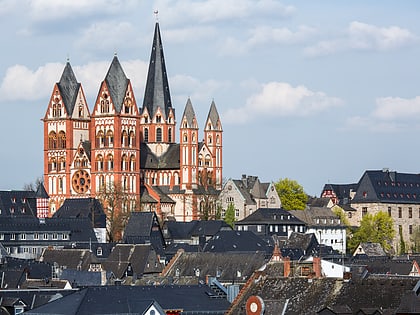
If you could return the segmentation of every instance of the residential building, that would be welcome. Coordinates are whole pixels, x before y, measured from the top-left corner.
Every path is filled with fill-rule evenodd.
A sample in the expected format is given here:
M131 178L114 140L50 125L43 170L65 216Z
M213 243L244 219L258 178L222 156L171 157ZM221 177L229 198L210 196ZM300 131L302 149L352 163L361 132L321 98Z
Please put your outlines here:
M54 86L43 121L44 125L44 177L45 187L49 195L49 216L53 215L62 204L66 198L95 198L110 191L112 185L116 185L129 197L121 204L121 211L149 210L154 211L162 218L172 217L181 222L199 218L205 204L209 199L214 211L216 198L222 186L222 161L223 132L220 118L214 100L211 104L204 126L204 140L200 142L198 123L191 100L187 100L183 114L179 121L179 142L175 141L177 137L175 110L172 104L159 25L156 22L142 108L138 105L131 81L127 77L117 56L114 56L104 80L102 81L93 108L89 109L82 84L78 82L69 61L67 62L60 80Z
M37 191L27 190L18 190L0 191L0 217L37 217L42 218L46 217L46 215L48 208L48 201L49 197L45 190L43 184L40 184L37 189Z
M235 222L235 230L240 231L251 231L260 236L265 237L270 237L275 235L287 238L292 232L306 233L306 224L288 211L281 208L260 208L242 220Z
M281 202L273 182L261 183L257 176L252 176L242 175L242 179L229 179L224 185L218 199L222 209L222 217L230 204L233 204L235 211L235 220L240 221L260 208L281 208Z
M340 219L330 208L324 207L308 207L303 210L290 210L289 212L301 220L306 223L306 233L313 233L320 244L330 246L335 250L345 254L346 250L346 226L342 223Z

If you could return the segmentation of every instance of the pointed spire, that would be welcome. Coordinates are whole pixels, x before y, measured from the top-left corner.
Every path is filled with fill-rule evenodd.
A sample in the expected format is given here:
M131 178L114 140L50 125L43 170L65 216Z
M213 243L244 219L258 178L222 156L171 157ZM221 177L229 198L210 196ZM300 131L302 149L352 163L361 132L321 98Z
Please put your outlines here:
M75 75L69 62L67 61L63 72L60 80L57 84L58 87L63 100L64 105L67 113L70 117L72 115L75 105L77 97L78 92L80 87L80 83L78 83Z
M109 90L110 96L114 105L116 112L121 112L122 107L125 95L128 85L129 81L124 72L116 54L115 54L107 74L105 78L105 81Z
M164 119L167 119L169 111L172 106L167 75L162 43L160 34L159 23L156 21L155 27L154 36L150 60L143 105L143 111L146 107L150 115L154 116L159 106L162 110L162 112L165 116Z
M215 129L219 129L217 126L220 125L220 129L221 131L221 124L220 119L214 100L213 100L211 104L208 116L206 122L207 120L207 125L210 120L211 123L213 128ZM207 126L206 127L207 129Z
M183 122L185 118L186 119L188 126L188 128L195 127L195 123L196 119L195 113L190 98L188 98L184 111L182 118L182 120ZM182 125L181 127L183 127Z
M37 198L40 198L49 199L49 196L47 192L46 191L45 187L43 183L40 183L37 188L37 190L35 194L36 199Z

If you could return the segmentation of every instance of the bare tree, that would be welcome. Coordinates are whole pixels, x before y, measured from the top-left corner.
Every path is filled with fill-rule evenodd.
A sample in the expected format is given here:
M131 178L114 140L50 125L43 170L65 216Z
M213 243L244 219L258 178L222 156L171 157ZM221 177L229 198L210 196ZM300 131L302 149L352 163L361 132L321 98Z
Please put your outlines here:
M130 214L129 207L130 209L130 200L129 196L120 183L112 182L107 185L104 188L100 193L98 197L101 202L107 217L107 237L109 242L116 242L121 241L124 229Z
M23 189L23 190L28 191L36 191L41 183L42 185L44 181L42 176L38 177L37 177L34 182L26 183L24 184Z

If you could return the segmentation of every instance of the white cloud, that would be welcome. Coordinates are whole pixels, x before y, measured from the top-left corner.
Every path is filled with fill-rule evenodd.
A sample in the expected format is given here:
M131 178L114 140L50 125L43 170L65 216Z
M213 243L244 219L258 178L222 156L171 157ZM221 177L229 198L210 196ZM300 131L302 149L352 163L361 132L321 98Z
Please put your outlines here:
M373 117L383 120L420 120L420 96L416 96L415 98L411 99L406 99L398 97L384 97L376 99L376 109L372 112Z
M275 28L268 26L259 26L254 28L249 31L249 37L245 40L240 40L232 37L227 38L224 44L223 43L222 53L229 55L236 55L245 53L254 48L261 48L262 45L269 44L295 44L300 43L311 37L316 31L315 29L304 25L302 25L295 31L293 31L288 28Z
M243 123L259 116L275 117L296 116L305 116L324 111L332 107L341 105L342 101L339 98L327 96L324 92L312 91L303 85L294 87L287 83L281 82L271 82L261 86L259 93L253 95L248 98L244 107L235 109L228 110L224 115L224 120L231 122Z
M343 36L332 40L321 41L316 44L305 49L305 54L312 56L326 55L341 51L353 50L360 51L372 50L377 51L386 51L400 48L408 45L418 40L417 36L408 30L397 26L381 27L356 21L350 23L346 31Z
M0 95L3 100L45 100L46 104L55 83L59 81L65 65L61 63L49 63L44 66L39 67L37 70L33 71L22 65L16 65L8 69L0 87ZM77 79L81 83L87 98L91 102L95 101L100 85L104 78L110 65L110 61L103 61L101 62L94 62L79 66L72 66ZM131 82L136 95L143 96L148 64L142 61L136 60L120 62L127 76Z
M349 130L366 131L380 133L393 133L401 130L404 126L395 122L389 122L379 121L368 115L364 117L358 116L348 117L344 124L344 125L339 127L339 129L344 130Z
M191 28L173 29L166 30L164 34L164 40L170 42L184 42L203 39L208 38L212 38L217 36L217 31L215 27L205 26L196 26Z
M244 0L240 1L234 0L206 0L202 1L182 0L175 1L173 0L159 0L155 2L155 8L162 11L158 15L167 23L180 23L191 22L206 23L216 21L229 21L246 18L252 15L265 14L269 14L282 17L290 16L296 10L292 5L284 5L274 0L261 0L257 1L249 0Z

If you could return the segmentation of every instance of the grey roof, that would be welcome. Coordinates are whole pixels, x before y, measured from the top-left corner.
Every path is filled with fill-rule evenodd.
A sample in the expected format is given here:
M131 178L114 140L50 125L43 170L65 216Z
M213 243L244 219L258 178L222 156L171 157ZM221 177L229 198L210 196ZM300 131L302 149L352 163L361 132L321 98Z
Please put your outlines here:
M213 100L211 104L207 119L207 121L210 121L213 127L213 128L217 128L220 131L222 131L222 128L219 115L217 110L216 107L214 100ZM207 129L207 126L206 127Z
M81 270L68 269L64 269L61 274L60 277L61 280L67 280L71 284L72 288L78 287L91 286L98 286L102 284L102 276L101 272L97 272Z
M106 84L108 88L114 106L117 113L121 112L126 91L129 83L129 79L127 78L117 57L118 56L114 56L111 64L105 79Z
M169 111L172 107L171 99L167 74L160 31L158 22L156 23L155 28L152 48L146 84L143 105L143 110L147 108L149 115L153 117L159 107L160 107L165 120L168 118Z
M174 285L169 286L112 286L90 287L74 293L56 301L51 302L43 306L26 313L29 314L60 314L64 315L99 314L143 314L146 307L150 306L151 301L155 301L165 310L183 310L183 314L205 314L220 315L224 314L230 304L226 299L213 299L214 293L210 287L203 285L182 286Z
M140 149L142 153L140 159L140 167L143 169L180 169L180 144L173 143L169 144L169 146L167 150L162 156L158 157L153 153L146 143L140 143Z
M182 116L182 121L183 121L185 117L186 120L188 125L187 128L197 128L196 123L196 117L191 101L189 97L185 106L184 112ZM181 126L182 129L185 126Z
M332 190L335 194L337 196L338 202L341 206L341 204L346 204L350 202L351 202L351 192L355 192L359 184L355 183L351 183L353 184L328 184L324 185L323 192L327 190Z
M231 180L244 198L247 205L256 205L256 199L267 199L267 193L270 183L261 183L257 176L252 176L242 175L242 179L233 179Z
M76 102L78 92L80 88L81 84L77 82L75 75L69 62L66 63L66 64L60 80L57 84L68 116L72 116L73 112Z
M368 170L363 175L359 182L355 197L353 198L352 203L380 202L387 203L395 203L416 204L420 204L420 174L398 173L394 171L380 170Z
M102 205L98 199L89 197L87 198L70 198L66 199L62 205L52 217L59 218L89 218L92 223L93 223L95 228L106 228L106 215L103 209Z
M271 224L275 223L282 224L290 224L305 225L305 223L296 217L291 213L281 208L259 208L254 212L247 217L242 220L235 222L235 224Z
M344 225L340 222L340 218L329 208L325 207L314 207L310 206L303 210L290 210L289 212L301 220L306 223L307 226L312 227L316 226L337 227L344 227Z
M46 248L39 259L42 261L51 264L56 264L61 267L69 269L78 270L82 270L87 271L91 263L96 263L97 259L95 255L88 249L60 249Z
M387 255L382 247L379 243L366 242L364 243L360 243L358 247L362 247L364 252L363 254L367 256L374 257L379 257L387 256ZM355 252L355 256L356 255L359 253ZM356 252L357 250L359 248L356 248Z
M36 199L37 198L40 198L49 199L49 196L47 192L43 183L40 183L37 188L37 190L35 194Z
M36 208L36 193L33 191L28 191L12 190L10 191L0 191L0 217L36 217L37 213Z

